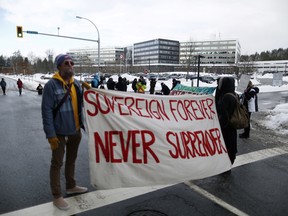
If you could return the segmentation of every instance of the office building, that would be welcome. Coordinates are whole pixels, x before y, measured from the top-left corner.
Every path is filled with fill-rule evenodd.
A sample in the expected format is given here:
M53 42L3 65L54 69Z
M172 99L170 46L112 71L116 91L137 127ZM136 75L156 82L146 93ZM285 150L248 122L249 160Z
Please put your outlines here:
M225 64L227 65L236 64L239 62L241 54L241 48L239 42L236 40L211 40L209 41L202 41L180 42L180 63L185 64L189 58L198 57L196 56L201 55L206 58L201 59L202 64L208 64L206 65L212 64L216 65L216 64L220 65Z
M133 44L133 66L146 68L150 70L157 71L161 71L161 68L166 69L170 68L170 71L174 66L179 64L179 57L180 45L179 41L163 39L156 39L137 43Z

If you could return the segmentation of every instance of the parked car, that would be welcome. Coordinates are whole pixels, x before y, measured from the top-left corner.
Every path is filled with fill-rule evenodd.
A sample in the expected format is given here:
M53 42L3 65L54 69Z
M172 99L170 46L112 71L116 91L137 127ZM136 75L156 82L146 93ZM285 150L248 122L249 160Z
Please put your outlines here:
M154 79L157 80L158 76L158 74L152 73L150 74L148 74L147 77L148 80Z
M210 84L214 82L216 80L212 77L208 76L203 76L199 78L200 81L205 82Z
M161 74L158 76L158 80L165 80L163 81L168 80L170 79L170 78L169 74Z
M188 74L190 75L186 75L186 79L191 79L189 80L197 79L198 76L194 74Z

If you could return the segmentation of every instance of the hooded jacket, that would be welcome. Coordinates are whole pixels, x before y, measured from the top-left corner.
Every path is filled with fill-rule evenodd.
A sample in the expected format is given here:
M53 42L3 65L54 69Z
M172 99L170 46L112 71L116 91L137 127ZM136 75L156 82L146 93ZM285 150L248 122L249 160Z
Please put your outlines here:
M237 101L235 91L235 81L233 77L223 77L218 81L218 85L215 96L217 112L222 133L231 163L233 164L234 161L236 157L237 149L237 130L230 126L229 127L228 121L228 117L230 117L234 111ZM228 94L226 93L231 93L235 95L235 96Z
M64 96L68 88L67 84L64 81L60 76L58 72L44 86L41 109L42 111L42 116L44 131L47 138L55 137L57 135L62 135L66 136L75 134L83 125L82 102L82 89L79 81L72 79L70 81L72 84L70 93L64 102L55 116L53 116L53 111L57 106L60 102Z
M94 88L98 88L99 84L100 84L99 77L98 75L94 75L92 81L91 82L91 86Z

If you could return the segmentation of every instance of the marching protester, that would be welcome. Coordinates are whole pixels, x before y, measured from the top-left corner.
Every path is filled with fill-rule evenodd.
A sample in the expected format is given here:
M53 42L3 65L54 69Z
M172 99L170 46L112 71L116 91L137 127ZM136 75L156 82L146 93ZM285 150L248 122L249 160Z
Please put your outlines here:
M250 124L251 114L258 111L258 99L257 95L259 92L259 88L254 86L252 82L250 80L247 87L247 88L241 96L241 100L243 100L243 103L247 110L249 115L249 122L248 127L244 128L244 132L240 134L239 133L239 138L249 138L250 134Z
M38 95L42 95L43 87L41 84L39 84L36 89L38 91Z
M235 81L233 77L221 77L218 81L218 85L216 91L215 100L217 112L221 129L223 137L228 153L231 163L233 164L236 158L237 148L237 130L230 126L228 122L229 115L230 116L231 116L235 109L237 101L237 97L235 91ZM234 95L228 94L226 93L231 93Z
M0 85L2 89L3 95L6 95L6 82L3 77L0 83Z
M22 94L23 83L20 78L17 80L18 91L19 89L19 95L23 95Z
M43 92L42 105L41 104L43 127L52 151L52 156L50 170L50 185L53 198L53 204L58 208L62 210L67 210L70 206L64 199L61 192L60 172L63 162L64 155L66 151L65 168L66 190L66 194L79 194L87 192L88 188L78 186L74 177L75 169L75 163L77 156L78 149L82 136L80 128L83 127L82 102L82 98L83 92L79 81L74 78L73 59L68 55L59 54L54 60L58 70L49 81L45 84Z

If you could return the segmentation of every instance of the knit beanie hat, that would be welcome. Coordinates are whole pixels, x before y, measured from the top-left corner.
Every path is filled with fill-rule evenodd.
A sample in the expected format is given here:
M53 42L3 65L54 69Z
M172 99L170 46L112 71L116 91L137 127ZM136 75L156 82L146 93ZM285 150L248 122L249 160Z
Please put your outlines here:
M60 54L58 55L57 55L55 59L55 63L57 67L57 68L66 60L72 60L72 59L69 55L65 54Z

